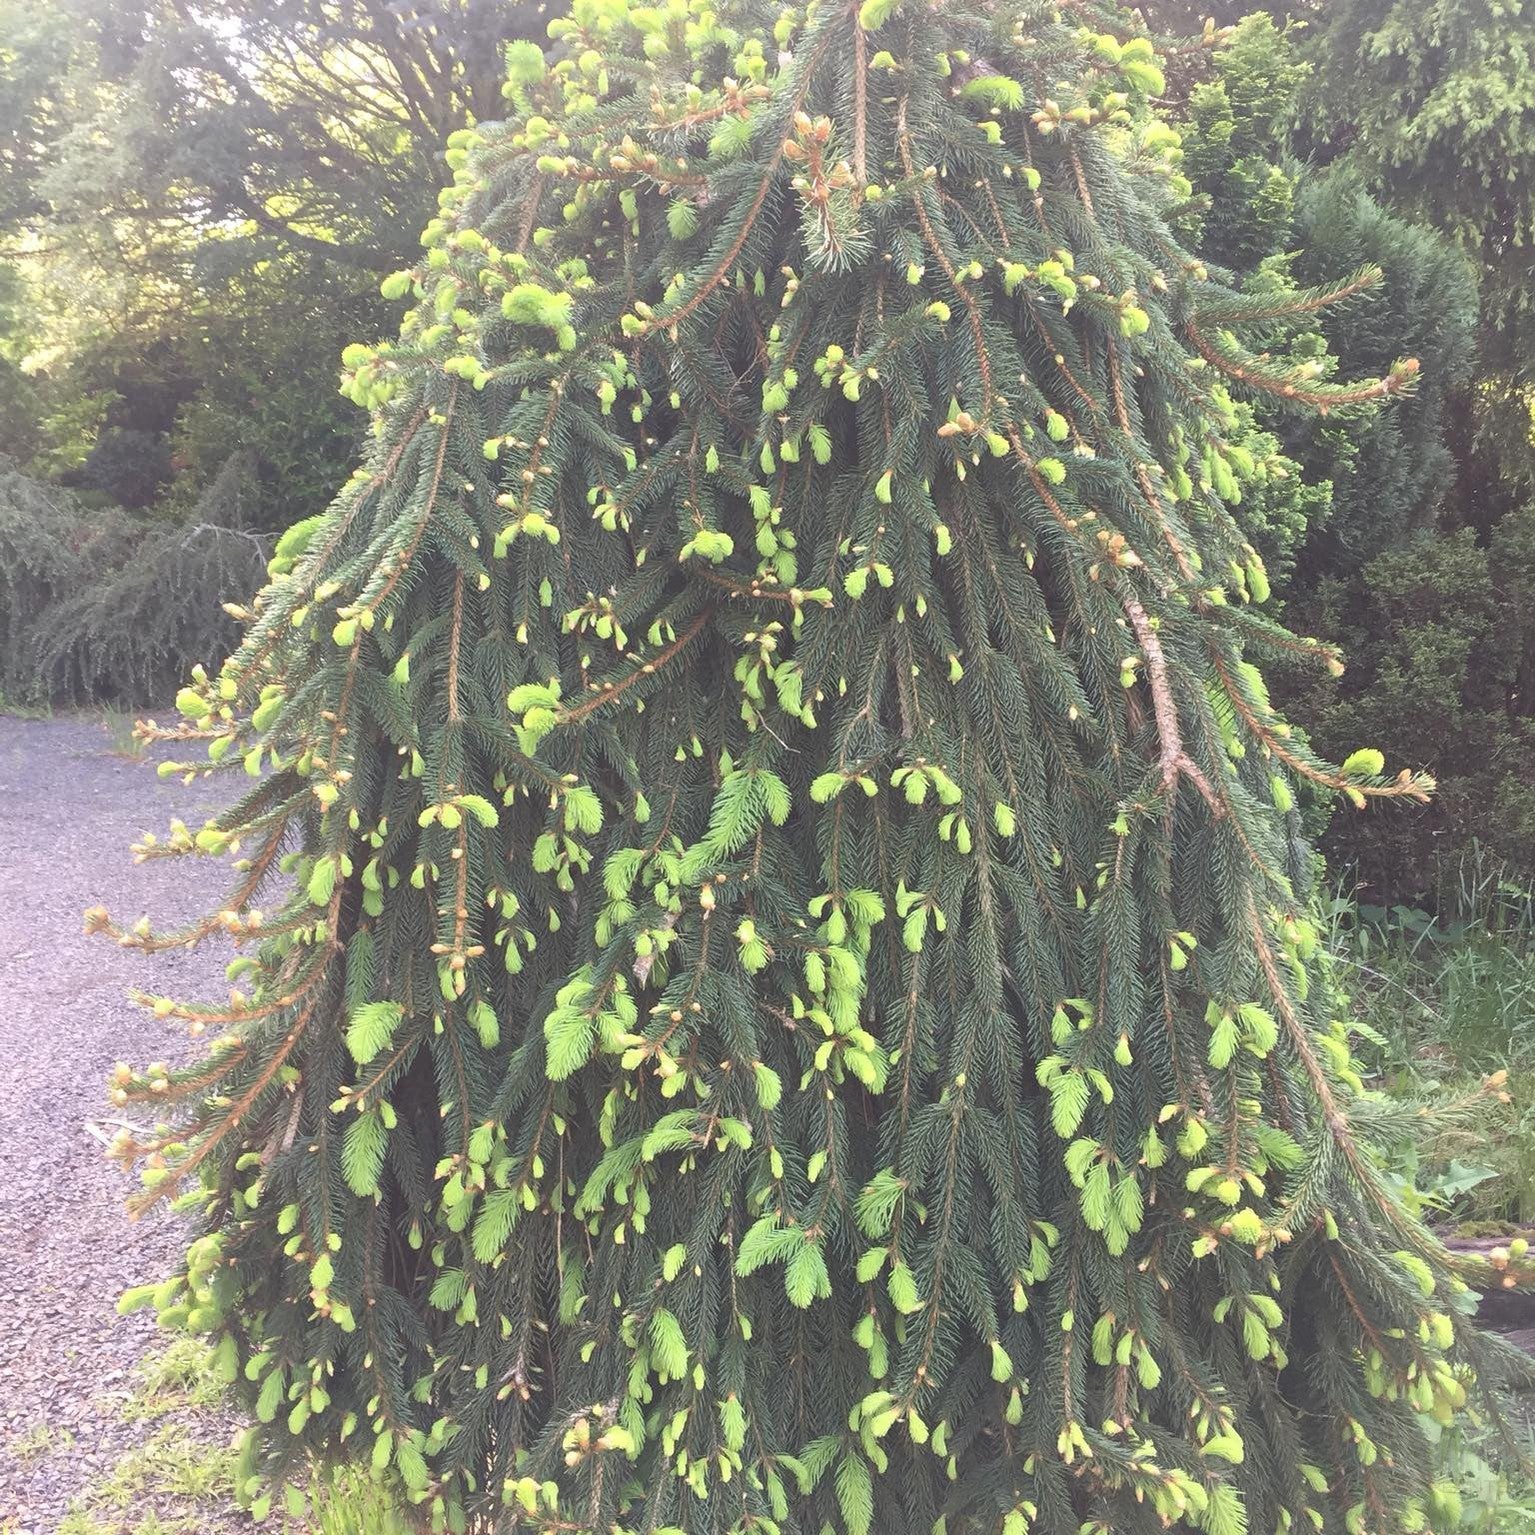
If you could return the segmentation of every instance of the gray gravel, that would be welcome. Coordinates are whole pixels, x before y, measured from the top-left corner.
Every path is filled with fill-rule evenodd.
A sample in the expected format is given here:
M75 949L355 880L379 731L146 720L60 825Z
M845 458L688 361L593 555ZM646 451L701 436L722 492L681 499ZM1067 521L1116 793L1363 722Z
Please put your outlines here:
M178 1220L161 1210L131 1224L122 1209L129 1182L101 1153L114 1121L103 1087L115 1060L175 1059L193 1048L181 1032L169 1029L125 1000L130 986L207 999L222 993L225 955L214 948L149 958L82 934L81 911L97 902L128 922L147 910L159 927L196 916L219 900L223 870L211 860L167 860L136 867L128 848L146 830L162 831L174 815L196 828L212 805L208 788L158 780L152 764L115 754L100 723L90 720L25 721L0 716L0 1530L11 1535L52 1535L70 1503L151 1431L121 1415L139 1361L158 1336L151 1317L117 1318L114 1303L123 1288L168 1274L183 1245ZM19 1456L6 1449L39 1434L42 1425L55 1436L52 1452ZM204 1520L208 1533L250 1528L233 1513Z

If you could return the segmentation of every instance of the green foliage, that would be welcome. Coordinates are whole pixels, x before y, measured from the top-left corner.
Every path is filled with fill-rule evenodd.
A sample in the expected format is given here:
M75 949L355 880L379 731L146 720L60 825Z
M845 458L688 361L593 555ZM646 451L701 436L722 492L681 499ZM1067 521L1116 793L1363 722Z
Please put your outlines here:
M1452 4L1431 7L1331 6L1311 53L1317 62L1319 110L1349 124L1346 163L1305 195L1300 270L1313 281L1361 259L1379 261L1386 275L1378 289L1322 321L1329 344L1352 367L1367 369L1404 346L1423 361L1418 390L1356 431L1347 456L1331 463L1335 508L1329 528L1303 555L1290 612L1302 629L1342 644L1351 665L1337 698L1299 708L1323 748L1379 723L1377 739L1434 771L1442 786L1433 807L1388 830L1364 818L1333 826L1328 849L1386 902L1427 899L1435 863L1479 841L1528 872L1535 866L1525 782L1530 741L1535 637L1526 619L1529 546L1527 362L1527 263L1507 260L1513 233L1530 217L1526 171L1516 141L1517 92L1528 89L1529 10ZM1482 292L1480 330L1467 268L1438 237L1404 222L1403 214L1440 226L1471 256ZM1389 213L1354 190L1361 180L1376 188ZM1323 439L1298 456L1315 468Z
M231 453L244 455L252 483L238 526L267 534L321 508L356 450L360 420L335 389L336 360L345 342L384 324L377 278L411 251L449 175L441 140L467 120L500 115L502 44L540 26L541 5L442 0L420 14L315 0L198 5L63 0L48 6L0 0L0 450L28 473L189 528L213 522L202 507ZM197 586L172 587L179 546L164 545L155 564L163 607L205 606L175 623L207 635L222 623L210 594L248 587L250 560L232 582L217 576L236 551L199 533L178 566ZM107 507L88 537L126 569L125 522ZM141 699L147 669L136 661L103 683ZM80 614L90 647L117 643L104 614ZM195 633L162 646L179 673ZM92 684L105 654L66 680ZM116 630L128 634L143 614L127 614Z
M192 13L154 0L135 8L133 45L124 45L122 9L90 0L63 0L45 11L5 0L5 35L18 43L0 71L15 152L0 160L0 218L41 219L95 253L115 239L168 255L184 229L219 231L202 260L237 262L243 270L279 251L380 271L407 254L443 183L441 141L467 120L495 118L501 109L502 49L508 41L540 30L540 4L442 0L419 18L364 6L336 6L321 0L212 0ZM90 227L102 208L115 209L119 221L110 232Z
M369 334L383 322L375 291L360 289L355 277L327 271L313 260L273 259L251 274L235 269L209 287L204 323L183 335L175 366L197 382L195 394L178 404L168 426L175 476L157 508L160 515L187 518L237 444L256 481L247 514L260 532L276 532L323 507L359 440L363 422L335 387L342 348L357 334Z
M1426 901L1434 890L1436 865L1478 841L1521 869L1535 868L1535 815L1528 796L1528 766L1535 739L1527 701L1535 636L1530 630L1535 597L1535 510L1526 507L1503 518L1485 547L1470 528L1447 535L1419 534L1374 557L1350 583L1324 579L1307 606L1318 630L1337 640L1353 660L1340 685L1302 695L1296 705L1322 751L1363 737L1379 742L1393 757L1421 763L1437 776L1440 786L1432 801L1390 826L1373 817L1353 818L1337 827L1330 841L1373 898L1386 903Z
M1246 16L1220 50L1211 78L1194 83L1180 117L1183 140L1183 169L1198 192L1198 214L1190 232L1200 252L1221 265L1244 270L1288 246L1293 227L1295 179L1287 164L1289 127L1297 108L1297 95L1309 72L1294 46L1266 12Z
M1247 476L1234 487L1233 514L1260 556L1267 578L1284 589L1289 586L1298 555L1326 529L1333 512L1333 485L1326 472L1338 466L1320 454L1320 470L1312 472L1290 455L1293 450L1281 437L1303 437L1304 428L1294 428L1289 417L1264 411L1245 400L1231 400L1226 410L1222 434L1227 458L1239 464ZM1290 343L1291 355L1307 356L1309 337ZM1352 442L1345 429L1335 435L1342 457L1343 445ZM1294 290L1292 284L1282 280L1271 287L1278 294Z
M1425 1130L1403 1140L1394 1154L1415 1195L1444 1219L1484 1230L1488 1223L1528 1224L1535 1212L1535 1146L1529 1122L1534 1065L1527 1021L1535 1004L1535 906L1529 889L1509 879L1501 862L1477 845L1467 856L1440 864L1431 893L1435 913L1341 898L1334 902L1329 947L1369 1043L1361 1050L1393 1097L1457 1106L1455 1113L1435 1115Z
M1292 355L1306 357L1325 375L1338 368L1349 376L1384 372L1403 354L1419 360L1414 386L1385 405L1352 404L1340 426L1331 418L1280 418L1271 406L1258 409L1313 482L1331 485L1330 511L1313 502L1303 511L1312 537L1304 556L1301 590L1325 576L1351 577L1365 561L1415 530L1433 526L1457 471L1448 439L1473 371L1477 302L1471 267L1449 242L1378 205L1362 188L1359 174L1347 165L1322 174L1292 158L1290 130L1309 71L1291 29L1281 30L1263 12L1246 18L1212 57L1213 77L1192 87L1183 110L1184 168L1196 188L1195 207L1209 207L1189 228L1203 255L1237 269L1246 291L1265 292L1341 282L1367 267L1380 275L1349 300L1276 330L1273 338Z
M169 446L159 434L131 428L107 427L98 434L81 467L80 479L84 486L129 509L142 510L154 502L171 471Z
M1465 259L1445 240L1381 208L1344 173L1303 182L1298 199L1299 227L1295 273L1302 283L1326 283L1368 264L1380 268L1382 280L1352 300L1317 316L1317 328L1326 345L1350 374L1384 368L1404 352L1420 361L1415 387L1388 407L1350 420L1345 427L1314 426L1297 454L1313 473L1325 472L1333 485L1333 514L1325 536L1308 554L1308 574L1352 575L1363 560L1390 548L1406 535L1433 526L1456 481L1457 467L1450 441L1474 369L1477 308L1473 276Z
M1322 15L1315 48L1315 89L1308 104L1318 148L1346 147L1348 157L1394 209L1451 235L1474 259L1481 278L1488 366L1510 366L1523 380L1528 378L1535 291L1525 252L1535 233L1535 13L1526 5L1476 0L1331 0Z
M1360 402L1325 417L1300 417L1259 402L1240 442L1280 473L1245 486L1237 515L1267 564L1288 619L1299 631L1339 646L1349 665L1340 685L1318 680L1308 666L1279 670L1280 695L1323 753L1345 754L1361 736L1434 773L1440 787L1431 808L1391 818L1339 815L1327 832L1327 853L1383 901L1422 900L1435 861L1477 836L1509 857L1527 857L1530 846L1521 785L1526 743L1521 579L1505 560L1492 558L1486 532L1441 543L1455 526L1454 507L1498 502L1481 465L1457 464L1476 359L1477 299L1468 262L1442 234L1415 226L1368 195L1350 163L1321 172L1292 158L1290 131L1309 72L1296 37L1261 14L1245 19L1210 57L1211 75L1188 93L1183 167L1195 185L1197 218L1188 225L1206 255L1237 266L1244 290L1256 295L1339 281L1368 266L1381 274L1348 301L1272 329L1270 343L1328 376L1381 372L1405 352L1420 361L1413 388L1387 403ZM1450 641L1423 603L1434 604L1456 637ZM1512 512L1503 539L1517 541L1518 514ZM1436 699L1432 720L1424 721L1423 698Z
M67 81L73 39L65 17L54 7L38 7L8 1L0 10L0 33L6 40L0 55L0 190L0 226L8 226L37 212L37 185L48 163L50 145L67 127Z
M1391 1135L1360 1075L1319 944L1292 784L1311 782L1359 804L1426 794L1368 747L1329 768L1272 709L1258 661L1325 654L1263 616L1267 573L1230 510L1262 475L1237 398L1338 411L1406 388L1411 368L1343 382L1268 344L1364 281L1237 293L1180 248L1165 219L1188 196L1171 135L1142 105L1164 78L1150 43L1107 14L1089 30L1042 4L652 10L580 0L552 68L518 51L508 116L449 139L456 183L389 292L413 299L396 342L347 350L347 392L374 412L369 455L328 512L283 537L237 653L180 690L177 773L255 775L244 796L205 827L141 845L142 856L232 856L236 884L216 913L168 935L90 912L90 928L150 952L219 935L240 944L228 1003L143 1002L214 1041L197 1065L116 1071L114 1102L149 1119L117 1151L145 1164L141 1208L179 1189L201 1225L181 1274L126 1299L215 1342L215 1364L255 1412L236 1483L258 1517L281 1509L308 1458L353 1459L439 1528L673 1532L1076 1531L1421 1530L1447 1518L1428 1444L1498 1361L1463 1318L1464 1283L1383 1175L1372 1146Z
M81 514L72 496L27 477L6 460L0 459L0 696L12 703L40 702L36 663L37 617L74 589L80 574L80 555L73 546L81 531Z
M90 508L69 493L39 483L0 462L0 693L13 702L109 700L132 707L165 698L193 663L216 664L232 647L241 631L221 605L246 595L264 571L267 545L247 527L254 488L249 461L232 457L187 521L150 522L113 509Z
M1249 0L1148 0L1143 9L1149 22L1159 30L1186 37L1239 24L1254 11ZM1315 0L1275 0L1261 9L1279 22L1309 18L1318 8Z

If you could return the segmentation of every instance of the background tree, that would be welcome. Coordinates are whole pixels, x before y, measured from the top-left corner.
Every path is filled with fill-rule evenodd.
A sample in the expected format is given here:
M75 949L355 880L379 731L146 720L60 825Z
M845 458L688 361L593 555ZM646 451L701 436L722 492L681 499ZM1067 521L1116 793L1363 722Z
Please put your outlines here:
M1403 348L1423 362L1414 391L1383 409L1371 403L1319 420L1261 405L1255 418L1315 490L1297 504L1290 476L1248 488L1238 515L1270 561L1288 618L1300 631L1340 644L1349 666L1339 682L1278 669L1278 690L1320 751L1343 753L1362 733L1398 758L1428 768L1441 785L1431 804L1391 818L1334 816L1324 843L1340 878L1361 881L1365 898L1383 904L1425 902L1476 843L1527 871L1533 850L1520 786L1530 742L1529 637L1519 616L1527 606L1518 565L1494 553L1522 545L1522 495L1472 430L1479 396L1504 384L1480 347L1474 268L1448 236L1412 223L1365 190L1370 168L1346 155L1324 167L1297 157L1308 141L1296 134L1317 59L1348 42L1316 27L1284 30L1259 14L1240 23L1222 47L1202 49L1178 113L1194 196L1181 227L1202 252L1233 267L1249 292L1341 279L1364 263L1379 268L1382 279L1354 298L1273 335L1274 343L1346 375L1380 370ZM1438 705L1428 720L1419 704L1427 680Z
M500 111L500 48L537 25L540 8L463 0L392 6L313 0L203 6L68 0L44 19L23 18L4 90L16 108L15 149L2 160L12 245L28 264L48 325L37 343L76 358L88 390L110 386L118 397L106 420L113 430L172 436L194 395L218 416L271 396L278 377L300 382L323 426L309 448L329 475L351 443L350 423L330 384L341 345L382 322L375 288L430 216L446 176L439 145L453 128ZM292 486L292 421L256 422L239 444L263 461L274 446L269 484ZM195 460L205 438L194 430L177 455L193 496L222 463ZM274 508L271 526L291 521L292 504Z
M1472 529L1410 533L1368 560L1349 583L1327 577L1306 597L1304 615L1355 659L1340 688L1301 690L1296 704L1320 744L1366 732L1403 757L1444 773L1437 793L1403 828L1372 816L1335 821L1328 840L1341 877L1361 880L1361 898L1381 905L1401 901L1433 904L1442 884L1454 885L1456 867L1475 842L1503 858L1518 872L1535 867L1535 822L1527 802L1528 763L1535 739L1527 705L1535 640L1529 616L1535 612L1535 516L1525 507L1501 519L1485 545Z
M238 654L180 695L190 772L240 764L266 775L229 813L146 853L238 855L238 884L219 912L177 935L91 924L150 951L225 931L248 945L227 1007L144 1000L217 1040L195 1067L118 1073L117 1100L175 1120L120 1144L146 1160L146 1202L193 1178L203 1228L181 1277L131 1299L216 1337L219 1367L247 1385L258 1420L240 1483L261 1508L303 1452L366 1455L441 1525L542 1529L1071 1531L1425 1530L1452 1519L1451 1493L1433 1481L1425 1423L1454 1421L1475 1351L1443 1252L1394 1201L1369 1147L1391 1115L1362 1092L1313 928L1293 793L1302 780L1359 801L1422 797L1368 748L1330 769L1271 710L1255 657L1325 655L1261 616L1267 575L1227 508L1258 467L1231 449L1236 393L1337 409L1399 391L1414 369L1352 384L1243 344L1354 289L1235 294L1179 247L1163 215L1187 195L1171 134L1140 107L1164 80L1149 42L1023 3L748 9L740 33L705 8L631 9L581 0L553 72L530 46L512 51L516 115L453 142L459 175L418 261L386 285L416 299L395 344L348 353L352 392L375 410L371 452L326 516L287 535ZM281 868L294 880L269 917L254 906Z
M1530 389L1535 386L1535 287L1527 254L1535 231L1535 12L1496 0L1330 0L1317 17L1315 88L1308 101L1314 153L1322 160L1342 153L1393 210L1451 236L1472 257L1480 278L1483 324L1481 339L1484 376L1503 375L1502 403L1517 407L1521 420L1508 426L1506 444L1523 441L1524 466L1507 466L1522 476L1529 475Z
M132 8L99 0L75 0L74 25L95 34L96 55L116 51L125 57L109 97L92 116L69 124L38 183L52 220L75 240L111 239L126 225L146 243L156 230L228 231L216 255L245 265L276 252L306 252L371 274L390 269L410 250L444 180L439 145L465 121L494 119L501 109L502 49L508 40L540 30L543 5L466 0L373 4L358 0L222 0L193 7L174 0L141 0ZM118 229L93 231L95 216L105 206Z
M1315 478L1334 485L1333 509L1312 521L1305 580L1351 575L1360 562L1405 533L1433 526L1458 475L1450 434L1476 361L1477 300L1472 266L1447 242L1383 207L1363 189L1361 174L1351 163L1320 170L1295 156L1292 135L1312 69L1291 31L1259 12L1233 29L1224 45L1206 52L1209 76L1193 84L1179 113L1186 171L1196 192L1182 226L1203 256L1233 271L1248 291L1339 282L1367 265L1381 274L1348 304L1332 306L1273 335L1292 354L1307 354L1321 371L1381 372L1403 348L1423 363L1414 389L1385 408L1374 402L1350 407L1340 428L1331 416L1280 415L1270 402L1261 411Z
M358 412L336 392L337 357L351 339L377 333L385 316L376 283L415 241L449 175L439 146L453 127L500 112L501 49L507 39L542 27L541 7L454 0L408 5L303 2L185 6L159 0L69 0L46 8L0 0L0 116L0 246L15 262L0 298L0 450L35 475L82 492L77 546L116 551L111 567L79 570L98 616L135 611L134 592L109 590L118 577L144 578L120 539L96 540L92 510L116 504L146 513L144 549L159 548L149 523L219 520L246 533L272 534L321 508L358 439ZM39 659L56 641L24 628L3 669L39 691L70 675L86 696L109 695L130 675L164 684L162 667L56 672ZM45 493L17 500L0 557L32 565L50 533L24 514L51 501ZM168 629L154 647L174 675L210 653L173 655ZM213 488L232 489L231 464L249 477L224 512ZM249 583L243 560L210 583L221 590ZM217 607L181 636L221 633Z

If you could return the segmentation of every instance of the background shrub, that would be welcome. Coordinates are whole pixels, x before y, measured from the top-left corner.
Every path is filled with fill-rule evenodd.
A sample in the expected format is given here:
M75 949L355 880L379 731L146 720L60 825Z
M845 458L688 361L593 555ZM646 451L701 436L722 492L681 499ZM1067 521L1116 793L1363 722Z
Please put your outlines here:
M216 664L237 637L238 626L222 605L244 599L262 582L270 541L251 529L257 490L248 456L232 456L186 519L150 519L116 508L87 505L68 493L29 478L10 466L0 468L0 639L4 643L3 696L15 703L88 702L143 706L168 697L193 663Z

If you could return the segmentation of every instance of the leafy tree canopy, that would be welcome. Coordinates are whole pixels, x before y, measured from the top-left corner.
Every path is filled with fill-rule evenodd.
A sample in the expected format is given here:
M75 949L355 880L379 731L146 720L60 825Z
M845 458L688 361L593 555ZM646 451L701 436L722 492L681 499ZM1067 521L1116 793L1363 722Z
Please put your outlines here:
M372 270L386 268L410 250L442 184L440 143L457 125L496 117L501 109L501 51L506 41L539 29L542 6L471 0L423 0L416 4L370 4L357 0L222 0L190 7L173 0L68 0L21 29L17 78L8 85L21 108L12 131L24 144L49 146L42 168L36 150L16 153L11 203L21 205L30 189L34 209L74 240L85 238L102 209L147 241L157 229L223 236L209 259L248 262L253 253L305 251ZM56 108L62 91L72 92L75 109L63 123Z
M2 348L58 403L42 451L78 463L101 423L112 435L149 433L162 465L147 489L153 500L174 468L180 509L191 504L236 445L253 451L273 499L265 521L278 527L314 509L317 484L334 475L354 436L353 418L333 393L335 358L347 339L381 324L375 280L412 248L447 178L440 143L456 126L500 113L503 44L543 25L540 6L445 0L414 5L289 1L185 6L169 0L66 0L50 8L0 0L0 116L0 240L26 282ZM144 479L143 458L106 493L130 500Z
M1484 303L1494 326L1524 325L1535 310L1535 293L1527 252L1535 230L1535 15L1528 6L1490 0L1331 0L1319 16L1313 117L1320 144L1344 150L1397 209L1453 235L1473 254L1483 275ZM1529 351L1510 333L1510 348L1527 357Z
M1343 0L1320 8L1312 54L1317 76L1307 104L1312 152L1318 159L1345 157L1390 208L1453 237L1476 266L1481 294L1481 377L1471 401L1477 408L1480 448L1495 460L1495 473L1527 490L1535 480L1535 289L1529 252L1535 236L1535 8L1498 0Z

